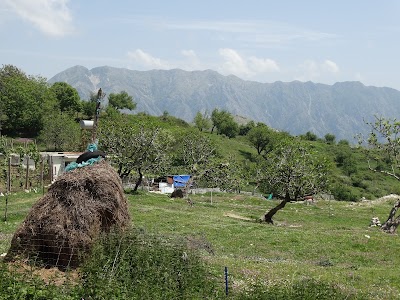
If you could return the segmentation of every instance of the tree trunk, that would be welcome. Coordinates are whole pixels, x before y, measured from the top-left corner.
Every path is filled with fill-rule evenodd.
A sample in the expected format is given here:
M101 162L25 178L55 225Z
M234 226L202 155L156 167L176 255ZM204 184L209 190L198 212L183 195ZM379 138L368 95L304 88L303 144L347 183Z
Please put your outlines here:
M396 219L395 216L397 211L400 207L400 199L398 199L398 200L394 205L389 214L389 216L387 220L381 227L382 230L388 233L394 233L399 225L400 223L400 217L399 215Z
M138 180L136 182L135 186L133 190L133 192L136 192L142 181L143 174L141 172L141 168L138 169L139 176Z
M185 199L186 197L187 199L189 194L190 188L191 187L194 180L194 175L191 175L191 176L187 182L186 183L184 188L183 189Z
M290 201L290 197L288 193L286 193L285 198L282 202L275 207L268 211L264 216L264 220L265 222L270 224L274 224L272 218L279 210L285 207L286 203Z

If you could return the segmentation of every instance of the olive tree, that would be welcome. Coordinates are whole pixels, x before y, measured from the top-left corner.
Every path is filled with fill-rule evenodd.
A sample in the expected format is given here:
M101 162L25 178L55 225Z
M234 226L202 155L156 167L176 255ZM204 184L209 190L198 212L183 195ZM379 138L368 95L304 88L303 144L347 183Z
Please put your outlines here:
M358 135L360 145L365 142L369 145L368 168L374 172L378 172L396 179L400 181L400 122L396 119L385 118L381 116L374 116L374 121L366 123L370 127L370 131L367 137L363 137L362 135ZM394 233L399 225L400 223L400 216L396 217L396 213L400 205L400 198L394 205L390 212L387 220L381 227L383 231L390 233Z
M149 123L134 124L130 122L126 118L122 117L114 120L105 120L100 126L99 144L101 149L105 151L110 158L112 163L116 165L119 176L123 178L129 175L133 172L137 173L138 177L133 191L136 191L141 183L144 174L152 172L161 172L166 169L169 162L169 149L171 145L172 139L168 133L157 127Z
M266 125L262 123L256 123L258 124L248 131L247 136L250 142L255 148L257 151L259 155L265 151L271 150L272 143L273 139L273 131Z
M57 111L45 117L43 123L44 123L43 128L40 132L39 140L45 144L47 148L56 151L74 151L79 149L80 139L80 129L79 124L77 124L69 113L61 112Z
M211 127L211 121L209 117L208 117L206 113L204 114L203 115L200 111L196 113L196 114L193 121L194 121L195 126L201 131L206 130L204 131L208 131Z
M239 126L235 121L233 115L228 112L224 110L220 111L217 109L212 110L211 119L213 125L211 131L213 132L214 128L216 128L218 134L225 135L230 138L234 138L235 136L239 134Z
M119 93L112 93L108 96L109 106L110 106L116 109L122 109L127 108L125 109L133 110L135 109L137 104L133 101L133 97L129 95L126 91L123 91Z
M296 140L285 140L272 151L266 155L266 159L264 167L264 174L262 182L262 187L265 192L273 193L275 198L282 200L279 204L267 212L263 217L263 221L273 224L273 216L289 202L301 200L308 195L313 195L327 188L328 178L328 165L325 159L321 158L308 147Z

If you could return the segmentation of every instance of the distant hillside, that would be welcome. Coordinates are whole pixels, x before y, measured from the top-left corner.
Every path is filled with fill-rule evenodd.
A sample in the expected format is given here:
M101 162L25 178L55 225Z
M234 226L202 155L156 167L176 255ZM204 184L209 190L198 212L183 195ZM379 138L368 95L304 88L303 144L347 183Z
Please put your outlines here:
M303 134L310 130L321 137L328 133L333 133L338 139L347 139L352 143L354 135L367 130L364 120L371 120L374 114L382 115L386 117L396 117L400 115L400 92L394 89L365 86L359 82L345 82L328 85L309 82L288 82L262 83L242 80L234 76L224 76L211 70L189 72L177 69L167 70L138 71L104 66L94 68L90 70L82 66L76 66L59 73L48 81L52 83L62 81L67 82L77 89L82 99L88 99L91 91L96 91L101 87L107 94L124 90L134 97L137 104L136 112L143 111L153 115L160 115L166 110L172 115L188 121L192 121L197 111L210 112L215 108L224 109L234 114L265 123L274 128L288 132L294 135Z

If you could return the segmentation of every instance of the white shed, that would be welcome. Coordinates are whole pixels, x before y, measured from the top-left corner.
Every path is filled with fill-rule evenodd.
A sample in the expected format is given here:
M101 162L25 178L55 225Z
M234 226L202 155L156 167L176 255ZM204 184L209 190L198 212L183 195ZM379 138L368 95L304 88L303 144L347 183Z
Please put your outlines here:
M43 155L47 156L47 158L49 166L50 176L51 182L54 182L57 178L60 175L65 172L65 168L70 162L74 162L82 153L83 152L42 152L41 155Z

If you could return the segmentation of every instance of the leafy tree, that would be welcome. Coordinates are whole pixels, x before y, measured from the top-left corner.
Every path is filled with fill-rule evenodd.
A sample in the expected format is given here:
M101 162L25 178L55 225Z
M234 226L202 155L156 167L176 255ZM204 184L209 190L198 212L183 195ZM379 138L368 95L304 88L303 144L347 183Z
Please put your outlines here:
M201 131L205 130L206 131L210 129L211 127L211 121L209 117L205 113L204 116L201 112L197 112L196 116L194 118L194 122L196 127Z
M125 108L130 110L134 110L135 109L137 104L133 101L133 97L129 95L126 91L123 91L119 93L111 93L108 97L109 105L115 108L116 109L123 109Z
M400 172L400 122L395 118L391 119L380 116L375 116L374 122L367 122L367 124L370 128L370 133L366 139L360 135L358 136L360 145L365 141L371 148L368 152L369 156L368 161L368 166L371 171L381 173L394 178L400 181L400 176L398 175ZM395 232L400 223L400 216L396 217L396 213L400 206L400 199L394 205L389 214L387 221L381 226L382 230L391 233Z
M167 122L170 117L170 115L168 111L166 110L164 110L163 113L160 118L161 118L162 121Z
M218 133L226 136L229 138L233 138L237 136L239 132L239 127L235 120L234 120L232 115L229 115L231 116L223 120L220 124L218 128Z
M339 139L338 145L345 145L349 146L350 144L350 142L349 141L345 139L341 139L340 141Z
M97 94L93 92L91 92L88 101L82 101L81 103L82 109L82 113L89 119L93 118L95 114L96 110L97 96Z
M272 149L273 132L272 131L268 126L262 123L257 123L257 125L250 130L247 135L248 138L251 144L256 148L257 152L259 155L263 152Z
M308 195L312 195L324 190L327 186L328 178L327 180L328 166L326 160L320 158L309 148L303 145L299 142L295 140L285 140L275 149L271 152L267 154L264 170L265 170L263 184L264 191L270 193L272 192L276 198L282 199L279 205L273 208L264 215L263 219L265 222L273 224L272 217L290 201L297 201Z
M335 139L336 139L335 135L329 133L324 136L325 140L326 143L329 144L335 144Z
M224 110L220 111L218 109L214 109L211 116L211 120L213 125L211 131L212 133L216 127L217 133L220 134L226 135L227 137L232 138L239 134L239 126L235 121L232 115L228 112Z
M194 174L203 173L209 161L216 156L216 151L215 147L209 138L202 134L197 130L189 130L181 134L177 139L175 151L175 164L180 166L187 172Z
M311 141L316 141L318 139L317 135L309 131L304 135L299 136L302 138L300 139Z
M80 112L82 108L82 103L78 94L77 90L67 83L65 82L55 82L49 89L54 93L59 105L61 112L68 112L72 113L76 112Z
M200 179L200 181L204 186L211 187L217 187L223 190L228 191L234 191L239 192L246 183L247 177L246 179L244 168L237 159L230 155L226 158L218 158L216 157L210 160L207 165L207 168L204 169L204 173Z
M343 144L338 144L338 146L336 149L335 161L338 167L342 168L346 175L350 176L355 173L357 172L357 163L353 152L349 145Z
M116 165L119 176L123 178L131 174L132 170L138 174L138 178L133 191L136 191L141 183L144 174L154 172L159 173L166 169L169 163L169 150L172 140L169 134L159 128L154 126L149 123L145 124L131 124L126 117L118 120L106 120L100 124L100 146L112 159L112 163Z
M256 126L257 125L253 122L255 121L250 121L247 123L239 126L239 135L243 136L247 135L250 130Z
M56 100L53 93L48 88L45 78L37 76L28 76L22 71L16 67L11 65L5 65L0 70L0 101L1 105L2 133L8 135L15 135L32 136L37 135L43 126L43 117L53 111L56 105Z
M40 133L39 140L43 141L47 146L48 149L52 149L55 151L73 151L79 149L80 139L80 127L72 118L68 113L57 112L47 116L44 120L44 124L43 129Z
M202 177L212 169L214 165L214 161L216 158L216 148L209 138L196 129L192 129L180 134L176 141L176 145L174 149L175 156L174 159L174 165L178 168L180 172L184 172L190 174L191 178L187 184L186 191L193 181L202 182Z

